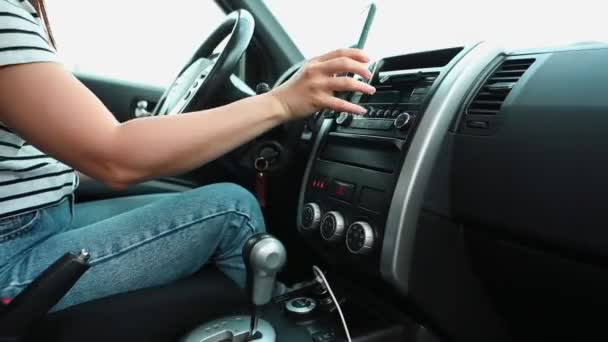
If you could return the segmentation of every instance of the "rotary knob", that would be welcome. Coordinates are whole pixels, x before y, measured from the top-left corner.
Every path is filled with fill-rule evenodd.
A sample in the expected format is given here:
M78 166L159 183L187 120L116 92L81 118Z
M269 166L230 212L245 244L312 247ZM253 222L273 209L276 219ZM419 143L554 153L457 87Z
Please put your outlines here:
M334 211L330 211L324 215L321 222L321 226L320 231L323 238L328 241L335 241L339 239L344 235L345 229L345 223L344 218L340 212Z
M349 251L354 254L368 254L373 249L375 242L375 238L373 229L368 222L361 221L357 221L350 225L347 232L346 237L346 245Z
M403 112L397 116L394 122L395 127L398 129L406 129L409 124L411 119L411 115L407 112Z
M343 126L347 126L352 120L352 114L345 112L341 112L339 115L335 120L337 124Z
M285 308L288 315L297 320L303 320L310 319L312 314L315 310L317 306L317 302L315 299L306 297L297 297L289 300L285 303Z
M321 210L318 204L310 202L306 204L303 209L302 214L302 227L306 230L313 230L318 228L321 220Z

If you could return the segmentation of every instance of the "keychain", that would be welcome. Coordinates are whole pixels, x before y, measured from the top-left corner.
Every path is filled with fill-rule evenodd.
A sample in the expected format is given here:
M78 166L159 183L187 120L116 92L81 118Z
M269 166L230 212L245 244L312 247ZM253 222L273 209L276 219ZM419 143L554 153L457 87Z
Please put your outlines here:
M265 171L268 169L269 163L264 157L260 156L255 160L254 165L256 171L256 177L255 186L256 196L259 203L260 207L265 208L266 206L266 176Z

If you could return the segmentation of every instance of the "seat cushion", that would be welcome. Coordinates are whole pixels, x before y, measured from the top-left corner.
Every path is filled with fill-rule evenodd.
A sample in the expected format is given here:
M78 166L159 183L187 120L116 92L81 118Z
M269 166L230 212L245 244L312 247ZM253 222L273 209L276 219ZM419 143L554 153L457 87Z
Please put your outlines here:
M170 285L144 289L112 296L77 305L49 315L41 325L37 326L29 341L59 341L63 342L102 341L174 341L200 323L229 314L247 310L247 301L243 290L239 289L230 279L214 268L206 268L194 276Z

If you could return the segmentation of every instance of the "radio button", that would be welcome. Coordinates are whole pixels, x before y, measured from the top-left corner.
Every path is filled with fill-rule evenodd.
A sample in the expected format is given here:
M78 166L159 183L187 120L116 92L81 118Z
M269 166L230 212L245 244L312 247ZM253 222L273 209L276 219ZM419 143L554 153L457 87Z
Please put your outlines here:
M352 202L354 196L355 188L354 184L338 181L332 181L330 188L330 194L334 197L348 202Z
M344 218L341 213L335 211L331 211L326 214L322 218L320 232L322 237L327 241L336 241L343 237L345 230L345 222Z
M403 129L407 128L411 120L411 117L409 113L404 112L400 114L399 114L395 120L394 119L394 124L397 129Z
M344 126L348 126L348 125L352 120L352 114L345 112L341 112L339 116L335 120L338 125Z

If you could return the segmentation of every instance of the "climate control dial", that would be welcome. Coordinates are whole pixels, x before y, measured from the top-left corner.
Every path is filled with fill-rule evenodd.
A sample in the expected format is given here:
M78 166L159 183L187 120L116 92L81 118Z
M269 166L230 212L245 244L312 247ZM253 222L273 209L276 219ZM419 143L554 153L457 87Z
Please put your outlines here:
M306 204L303 209L302 214L302 225L305 230L314 230L318 228L320 223L322 214L321 209L318 204L310 202Z
M342 214L336 211L330 211L323 216L321 223L320 232L322 237L327 241L336 241L340 239L344 235L345 231L345 222L344 218Z
M371 252L374 246L375 242L374 230L369 223L362 221L358 221L351 224L348 229L346 236L346 245L349 251L354 254L367 254Z

